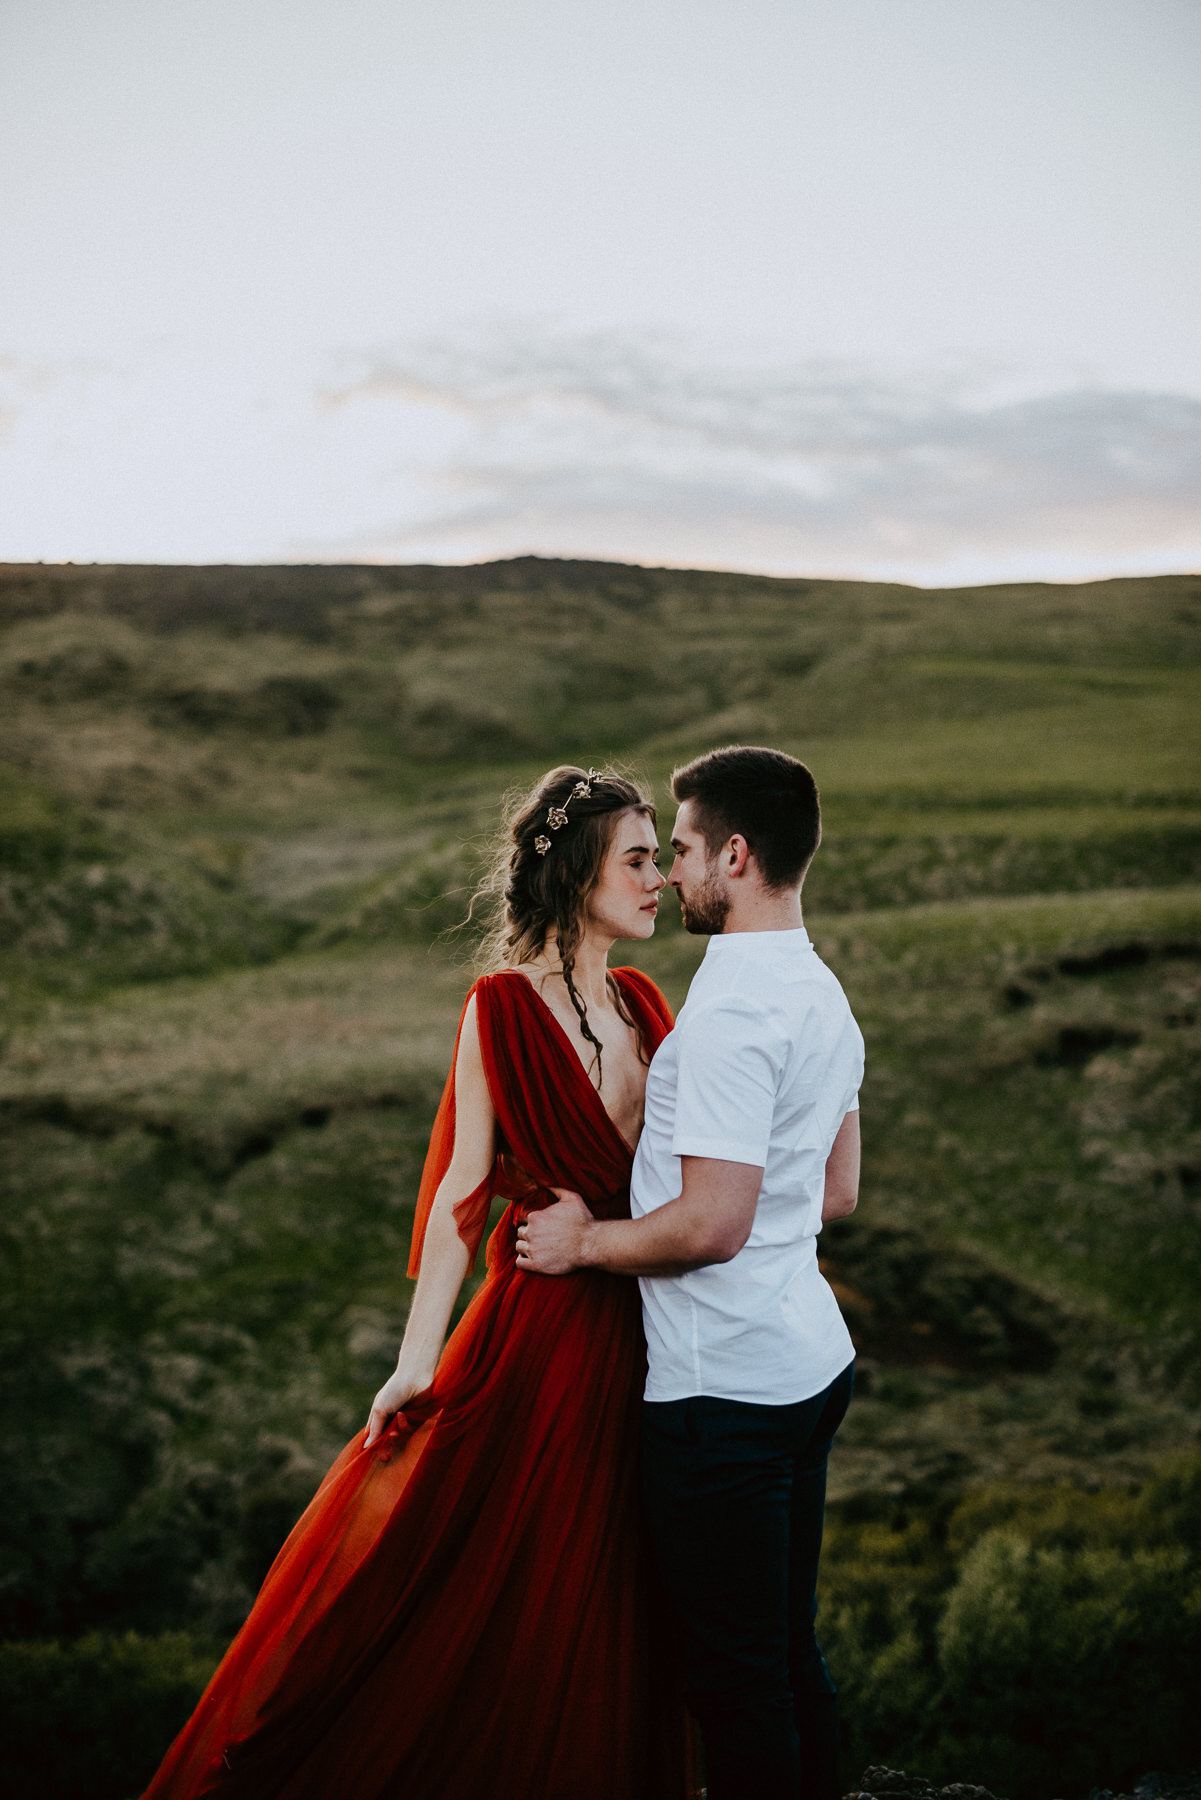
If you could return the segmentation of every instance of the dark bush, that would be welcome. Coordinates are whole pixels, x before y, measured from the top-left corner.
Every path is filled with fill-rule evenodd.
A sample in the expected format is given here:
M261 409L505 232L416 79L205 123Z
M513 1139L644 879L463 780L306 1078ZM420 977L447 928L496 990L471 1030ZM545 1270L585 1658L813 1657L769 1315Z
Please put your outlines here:
M0 1643L0 1741L3 1745L3 1792L13 1800L129 1800L146 1786L173 1736L186 1720L215 1665L212 1651L184 1632L146 1638L130 1633L116 1639L93 1633L68 1645L54 1641Z
M1129 1785L1150 1763L1182 1768L1200 1746L1196 1720L1196 1672L1201 1666L1201 1571L1183 1546L1124 1550L1115 1545L1036 1548L1019 1533L999 1529L983 1537L967 1558L945 1608L937 1633L940 1683L939 1709L945 1720L936 1761L947 1779L967 1767L1006 1793L1081 1792L1109 1780Z
M181 724L203 732L237 728L283 737L317 735L325 730L340 703L337 694L323 681L306 676L282 675L267 678L252 689L210 687L192 684L167 687L154 696L150 710L153 721L166 729Z
M277 676L263 680L253 697L249 709L253 721L263 729L287 736L318 735L325 730L340 703L337 695L321 680L300 676Z
M1091 1493L1069 1485L975 1489L940 1527L936 1519L851 1520L833 1513L821 1597L821 1637L840 1689L849 1738L849 1768L879 1761L918 1769L936 1781L974 1781L1019 1800L1088 1793L1090 1787L1130 1787L1148 1767L1188 1769L1201 1759L1201 1456L1194 1453L1169 1464L1139 1492L1110 1488Z

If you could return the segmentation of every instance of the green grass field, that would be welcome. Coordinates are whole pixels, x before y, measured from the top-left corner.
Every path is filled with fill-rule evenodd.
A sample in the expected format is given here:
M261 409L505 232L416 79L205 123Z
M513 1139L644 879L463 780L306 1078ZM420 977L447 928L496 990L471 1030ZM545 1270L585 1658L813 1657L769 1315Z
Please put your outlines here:
M805 757L822 787L826 837L806 888L806 923L849 994L868 1041L862 1206L822 1242L860 1350L861 1390L837 1448L830 1574L851 1685L885 1680L857 1648L856 1569L890 1567L918 1522L944 1597L954 1577L947 1522L988 1493L1132 1493L1201 1432L1201 759L1201 578L941 591L523 560L469 569L0 569L0 1304L6 1419L0 1600L17 1682L72 1684L122 1631L163 1647L151 1687L173 1719L199 1659L237 1624L277 1543L393 1360L409 1297L403 1269L421 1155L470 971L471 936L456 931L503 794L559 760L618 761L652 783L669 828L671 764L721 741L771 742ZM701 951L670 907L654 941L629 952L679 1003ZM918 1589L890 1644L912 1629L952 1685L965 1598L926 1628ZM853 1754L928 1753L864 1701ZM1013 1764L1011 1790L1033 1796L1046 1769L1084 1782L1085 1763ZM136 1778L117 1770L105 1792L118 1800ZM143 1667L130 1639L111 1666Z

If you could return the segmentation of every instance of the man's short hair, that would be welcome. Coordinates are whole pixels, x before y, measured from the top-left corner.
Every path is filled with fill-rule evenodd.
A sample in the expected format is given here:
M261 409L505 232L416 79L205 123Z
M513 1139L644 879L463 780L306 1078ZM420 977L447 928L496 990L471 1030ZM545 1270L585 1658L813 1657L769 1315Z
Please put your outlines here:
M708 752L674 771L671 784L675 800L692 802L696 824L712 857L735 833L744 837L769 888L789 888L799 884L821 840L818 787L805 764L782 752L762 747L730 746Z

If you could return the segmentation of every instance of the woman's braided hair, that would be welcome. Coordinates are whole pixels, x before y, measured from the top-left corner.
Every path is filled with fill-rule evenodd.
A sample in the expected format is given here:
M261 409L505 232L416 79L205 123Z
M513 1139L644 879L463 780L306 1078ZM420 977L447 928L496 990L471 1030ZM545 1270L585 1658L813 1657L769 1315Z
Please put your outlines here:
M655 808L634 783L610 771L599 774L566 764L549 771L529 793L511 797L489 871L472 900L472 914L481 903L491 914L478 959L482 972L522 964L537 958L551 937L556 938L564 980L584 1038L595 1047L599 1083L603 1046L590 1025L585 1003L573 980L575 961L586 927L588 898L598 885L619 814L632 808L655 820ZM610 990L620 1016L633 1026L616 985L610 979ZM566 812L566 824L551 824L550 818Z

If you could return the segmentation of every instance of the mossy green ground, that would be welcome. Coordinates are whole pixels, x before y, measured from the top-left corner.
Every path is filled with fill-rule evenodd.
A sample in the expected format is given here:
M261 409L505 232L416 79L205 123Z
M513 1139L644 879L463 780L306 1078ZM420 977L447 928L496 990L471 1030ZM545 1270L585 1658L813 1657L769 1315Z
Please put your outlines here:
M631 765L653 783L669 824L672 761L724 740L770 741L806 757L822 784L826 837L806 889L807 924L850 996L868 1039L863 1202L822 1244L861 1350L861 1390L836 1450L827 1632L857 1719L852 1755L947 1762L938 1741L900 1728L905 1705L959 1709L960 1775L996 1786L999 1750L968 1701L972 1606L1012 1609L1069 1574L957 1543L947 1521L983 1493L1131 1493L1201 1424L1201 1119L1196 1076L1201 991L1200 580L1190 578L942 592L526 561L462 570L0 570L0 1086L6 1456L0 1606L11 1639L186 1630L214 1644L236 1624L271 1553L393 1358L409 1295L402 1268L422 1149L469 975L470 938L453 935L502 794L561 758ZM936 1593L918 1631L905 1602L887 1627L846 1598L880 1552ZM1093 1764L1060 1745L1005 1765L1013 1791L1118 1779L1098 1740ZM654 942L627 952L681 1001L701 950L669 909ZM156 1695L186 1690L187 1657L171 1649Z

